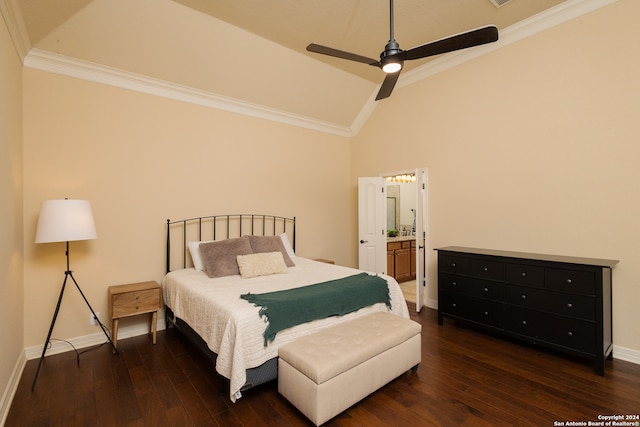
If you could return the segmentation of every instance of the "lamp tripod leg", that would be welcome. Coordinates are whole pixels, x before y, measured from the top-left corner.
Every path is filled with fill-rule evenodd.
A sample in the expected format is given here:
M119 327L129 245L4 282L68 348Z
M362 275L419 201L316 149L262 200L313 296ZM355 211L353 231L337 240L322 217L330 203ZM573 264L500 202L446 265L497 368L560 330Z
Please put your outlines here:
M38 377L46 351L50 342L51 335L55 325L59 311L66 286L67 280L70 277L96 320L98 319L95 312L73 276L72 271L68 270L65 273L65 277L57 303L47 336L32 385L31 390L34 391ZM116 355L120 353L118 351L102 323L99 320L97 323L99 324L104 334L110 343Z
M31 390L34 391L35 386L48 345L49 344L51 335L56 322L61 303L65 289L68 276L65 272L65 277L60 293L54 313L47 336L43 349L32 385Z
M111 338L105 329L104 325L98 319L95 312L91 306L88 300L81 289L73 276L72 272L69 271L64 274L68 273L80 294L89 308L94 318L100 326L104 334L108 340L112 347L115 354L119 354L117 349L114 344Z

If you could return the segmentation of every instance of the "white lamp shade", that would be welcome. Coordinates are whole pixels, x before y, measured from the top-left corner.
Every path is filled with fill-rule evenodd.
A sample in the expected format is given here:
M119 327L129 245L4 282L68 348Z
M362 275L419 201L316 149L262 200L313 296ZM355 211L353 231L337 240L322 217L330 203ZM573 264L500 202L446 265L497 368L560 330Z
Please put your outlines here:
M97 235L91 208L89 201L85 200L73 200L64 199L60 200L48 200L42 202L37 228L35 243L61 242L96 239Z

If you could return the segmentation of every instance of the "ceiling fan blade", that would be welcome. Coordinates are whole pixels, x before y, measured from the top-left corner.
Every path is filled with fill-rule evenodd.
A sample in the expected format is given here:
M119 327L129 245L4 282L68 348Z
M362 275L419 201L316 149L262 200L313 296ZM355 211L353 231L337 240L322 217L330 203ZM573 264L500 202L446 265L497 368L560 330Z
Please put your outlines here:
M386 76L377 95L375 99L377 101L386 98L390 96L394 88L399 77L401 71L398 72L386 74Z
M377 60L359 55L324 46L312 43L307 46L306 50L312 52L339 58L363 63L374 66L380 66L380 62Z
M476 46L493 42L498 41L498 29L494 26L488 26L478 29L456 35L407 50L401 53L405 60L413 60Z

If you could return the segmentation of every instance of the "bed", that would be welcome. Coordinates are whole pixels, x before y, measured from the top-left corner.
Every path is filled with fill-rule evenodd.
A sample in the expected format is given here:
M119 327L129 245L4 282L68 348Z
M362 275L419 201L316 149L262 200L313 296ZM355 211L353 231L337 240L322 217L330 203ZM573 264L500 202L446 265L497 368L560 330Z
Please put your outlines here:
M380 276L386 283L390 305L380 302L343 315L317 319L281 330L268 342L264 335L267 322L260 314L260 307L242 299L240 295L269 293L320 284L339 283L342 278L358 275L361 271L301 257L295 255L296 219L269 215L218 215L175 221L167 220L167 273L162 282L163 293L168 322L190 339L212 358L217 373L228 380L228 391L230 399L235 402L243 392L251 387L277 378L277 356L279 347L300 337L348 320L378 311L390 311L404 317L409 318L406 302L397 282L389 276ZM215 247L219 251L234 245L244 245L243 239L260 242L279 245L277 251L264 250L262 255L242 253L237 257L233 248L221 256L230 255L239 266L241 273L210 277L210 248ZM276 274L259 274L252 277L252 271L243 260L265 255L275 255L280 259L279 251L289 259L284 270L280 263ZM216 263L221 255L218 251L214 254ZM198 259L209 256L209 260Z

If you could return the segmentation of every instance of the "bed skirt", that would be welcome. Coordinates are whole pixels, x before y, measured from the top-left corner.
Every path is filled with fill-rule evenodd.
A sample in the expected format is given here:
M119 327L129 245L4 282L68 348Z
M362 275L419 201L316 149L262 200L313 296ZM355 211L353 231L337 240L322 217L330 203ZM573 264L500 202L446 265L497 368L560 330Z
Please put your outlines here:
M207 357L211 360L213 373L222 379L228 390L230 380L218 373L215 369L217 354L210 350L204 340L185 322L181 319L175 317L172 311L169 307L165 306L166 324L167 331L171 327L182 335ZM276 357L265 362L260 366L246 370L246 381L239 391L245 391L255 386L277 379L278 373L278 358Z

